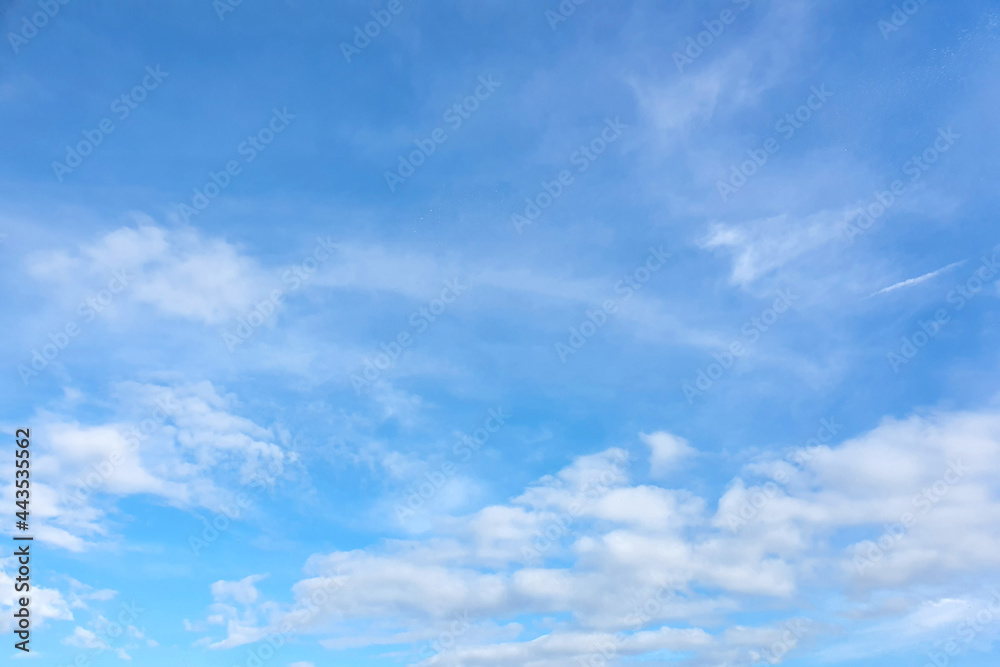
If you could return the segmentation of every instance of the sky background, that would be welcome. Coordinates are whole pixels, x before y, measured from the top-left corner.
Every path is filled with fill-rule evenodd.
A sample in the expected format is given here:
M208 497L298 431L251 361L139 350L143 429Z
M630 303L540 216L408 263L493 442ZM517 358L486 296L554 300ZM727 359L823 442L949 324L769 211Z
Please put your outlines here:
M1000 421L997 209L1000 144L1000 3L721 0L692 2L242 2L41 3L1 1L5 43L0 49L0 276L4 306L3 433L32 428L33 631L30 656L12 648L13 560L0 550L1 654L39 665L476 665L667 664L692 665L990 665L1000 629ZM12 453L0 466L4 542L15 532Z

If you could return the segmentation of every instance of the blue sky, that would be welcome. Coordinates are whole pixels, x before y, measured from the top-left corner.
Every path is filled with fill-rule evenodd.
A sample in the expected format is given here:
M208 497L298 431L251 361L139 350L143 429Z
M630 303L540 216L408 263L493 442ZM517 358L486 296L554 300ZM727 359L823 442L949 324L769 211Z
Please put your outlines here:
M562 665L577 664L786 665L989 664L1000 627L1000 422L997 211L1000 6L995 2L582 2L243 2L2 4L0 220L6 372L1 383L4 432L32 427L35 630L30 657L6 644L0 652L30 664L255 665ZM0 629L10 630L14 561L0 556ZM6 460L0 495L13 508L13 464Z

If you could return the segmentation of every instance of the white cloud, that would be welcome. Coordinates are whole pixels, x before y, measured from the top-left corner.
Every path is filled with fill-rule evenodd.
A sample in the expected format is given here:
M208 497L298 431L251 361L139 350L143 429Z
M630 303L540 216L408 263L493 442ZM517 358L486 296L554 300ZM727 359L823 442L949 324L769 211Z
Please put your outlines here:
M267 484L284 474L295 457L277 444L274 432L232 412L238 406L234 396L220 394L210 382L172 386L125 382L115 388L121 399L122 419L98 424L82 424L51 413L40 413L33 467L40 477L32 486L32 513L36 540L73 551L83 551L108 534L109 505L119 498L137 495L156 498L176 507L217 510L234 499L237 491L257 479ZM0 496L13 504L14 486L7 484L0 488Z
M750 221L738 225L712 224L708 236L699 243L701 247L707 249L724 249L732 255L731 283L743 286L747 286L805 254L821 247L842 234L842 225L853 215L846 209L838 211L825 211L799 218L787 213Z
M697 453L684 439L663 431L650 434L640 434L640 438L651 450L650 462L653 475L659 477L672 471L676 463Z
M783 82L785 73L800 55L803 45L807 45L805 27L813 18L814 8L807 3L796 1L773 6L742 39L731 32L726 34L727 48L716 52L710 50L692 63L685 65L681 73L670 67L666 83L656 83L633 78L630 83L636 95L639 108L651 127L658 132L659 145L680 143L690 129L705 126L718 112L730 114L758 103L763 93ZM750 15L737 13L740 21L750 20ZM683 44L683 37L677 41Z
M105 650L110 648L106 641L99 637L94 632L78 626L76 626L72 635L64 639L63 643L67 645L79 648L99 650Z
M934 271L926 273L918 277L905 280L894 284L874 292L871 296L875 296L922 283L944 273L965 263L964 261L954 262Z
M192 229L166 230L158 226L147 216L136 214L137 226L121 228L106 235L95 243L82 245L76 254L59 251L42 253L29 258L27 269L33 277L65 283L68 289L77 290L80 283L101 280L108 283L120 295L120 300L150 305L167 315L216 325L248 312L253 305L280 284L276 272L267 271L245 255L235 246L221 239L206 238ZM113 276L118 276L120 281L111 283Z
M34 625L44 626L47 621L70 621L74 618L68 602L61 592L57 589L32 584L30 612ZM15 591L15 578L19 564L16 556L0 559L0 633L9 634L15 627L13 613L19 599L23 594Z
M224 602L231 600L244 605L248 605L256 601L259 596L259 591L255 588L256 583L266 578L266 575L250 575L239 581L230 581L220 580L211 585L211 592L216 602Z
M328 648L429 641L460 619L468 619L453 649L445 651L434 664L563 665L588 647L613 642L616 655L641 655L655 651L691 651L698 666L764 660L777 641L791 652L798 643L838 629L802 616L818 612L802 599L821 599L850 586L856 599L822 603L845 624L866 622L853 611L888 593L900 601L878 613L939 628L953 618L953 600L969 594L970 581L1000 566L1000 540L992 529L1000 519L1000 501L992 496L1000 476L1000 413L941 413L887 421L873 430L841 444L811 449L800 465L769 458L747 467L748 476L770 475L785 481L736 528L725 519L764 488L735 479L714 508L688 491L636 483L625 452L617 449L579 458L557 474L544 477L508 503L491 506L465 517L439 517L427 538L387 542L384 546L312 556L306 565L307 578L293 586L293 605L257 601L241 614L234 609L214 609L216 622L229 624L227 637L212 646L237 646L290 623L300 632L318 634ZM906 538L861 573L854 566L855 550L909 510L918 517ZM688 445L663 432L646 437L651 459L672 460ZM758 625L719 625L729 613L759 610L762 596L779 619ZM501 620L562 613L567 618L541 634ZM948 489L924 513L915 497L947 478ZM916 645L926 638L915 632L899 647ZM267 620L250 624L255 607Z

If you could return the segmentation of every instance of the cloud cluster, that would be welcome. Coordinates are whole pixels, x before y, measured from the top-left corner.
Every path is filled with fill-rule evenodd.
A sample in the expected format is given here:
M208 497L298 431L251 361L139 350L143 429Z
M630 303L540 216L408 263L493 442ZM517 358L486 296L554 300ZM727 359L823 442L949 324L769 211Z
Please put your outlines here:
M439 516L432 534L418 540L390 540L381 547L314 555L305 566L308 577L293 586L294 603L245 604L267 621L250 632L244 627L215 645L232 646L267 634L333 576L342 577L342 588L303 631L318 634L328 648L431 642L457 619L468 619L468 627L427 665L560 665L573 658L610 651L615 655L645 655L663 651L697 665L737 664L782 657L804 641L818 642L840 623L853 629L899 621L945 599L963 599L970 605L986 595L972 581L1000 565L1000 539L992 528L1000 519L1000 501L992 491L1000 480L1000 413L994 410L975 413L936 413L886 421L869 432L841 443L811 448L808 457L765 458L748 465L744 477L783 480L781 490L739 531L730 530L724 519L764 483L748 484L740 477L713 503L684 489L637 483L638 466L615 466L627 452L616 449L581 457L555 475L544 477L509 502L460 517ZM890 524L909 512L915 517L903 538L876 563L859 571L854 558ZM674 435L661 433L642 437L650 447L649 465L656 474L690 447ZM911 639L914 646L948 630L951 616L924 621L925 632ZM752 626L732 620L733 616L763 609L771 609L771 619ZM527 558L545 538L551 542L539 563ZM946 494L933 491L946 476L951 484ZM851 600L839 597L840 590L853 591ZM895 605L879 607L888 595Z
M233 499L235 490L257 478L278 478L296 456L282 448L274 431L234 413L238 403L234 396L219 393L211 383L168 385L123 382L114 388L122 409L116 419L87 424L48 412L40 413L33 440L32 529L37 540L77 552L108 536L110 513L117 500L136 495L179 508L216 510ZM13 506L13 484L0 486L0 497Z

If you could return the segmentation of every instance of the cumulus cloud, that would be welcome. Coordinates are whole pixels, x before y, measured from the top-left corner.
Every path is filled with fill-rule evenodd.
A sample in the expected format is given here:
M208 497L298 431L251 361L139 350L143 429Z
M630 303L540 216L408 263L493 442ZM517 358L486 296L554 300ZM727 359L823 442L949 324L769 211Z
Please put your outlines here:
M63 593L57 589L33 584L30 598L33 623L42 627L50 621L71 621L74 617L70 605ZM15 577L17 577L18 559L14 556L0 559L0 630L5 634L12 632L15 626L13 614L18 599L23 594L15 592Z
M52 413L41 413L33 453L33 468L39 476L32 486L32 515L36 540L72 551L82 551L109 534L107 519L116 500L131 496L142 496L185 509L204 508L215 512L235 497L236 489L260 480L268 484L283 474L296 455L283 450L274 431L234 413L239 401L232 395L220 394L211 383L164 385L124 382L115 387L122 400L122 413L113 421L86 424ZM0 486L0 496L13 504L14 485Z
M663 431L650 434L640 434L641 440L651 449L650 462L652 474L658 477L671 472L675 465L680 461L695 454L695 450L691 447L686 440Z
M795 459L763 459L748 466L743 475L769 481L749 485L738 477L714 504L681 488L666 488L637 481L628 452L616 449L581 457L554 475L544 477L508 503L490 506L466 517L440 518L430 536L417 540L390 541L379 547L313 555L304 567L308 576L293 587L293 603L257 602L255 593L240 594L247 608L219 646L235 646L286 627L320 636L328 648L408 642L438 665L557 665L592 652L634 657L657 652L694 655L687 664L717 665L784 657L798 645L835 631L828 616L817 620L802 600L824 600L840 624L868 600L891 593L898 602L877 612L878 624L920 613L925 625L945 625L914 592L931 584L942 614L952 608L943 600L976 597L975 576L1000 565L1000 543L991 528L1000 520L1000 503L991 492L1000 477L1000 413L933 413L885 422L869 432L836 445L813 448ZM908 512L914 515L905 539L888 546L876 561L858 569L855 552ZM661 431L641 438L649 447L651 464L690 454L688 443ZM763 599L777 617L757 625L727 622L728 615L758 609ZM843 587L856 591L853 603L824 598ZM525 619L562 616L553 626L525 624ZM250 591L252 580L228 584L226 591ZM451 632L447 647L434 639ZM261 624L247 625L245 620L260 615ZM928 638L914 634L909 646Z
M266 578L266 575L251 575L239 581L229 581L221 580L212 584L211 591L216 602L225 602L231 600L244 605L248 605L256 601L259 596L259 591L255 588L256 583Z

